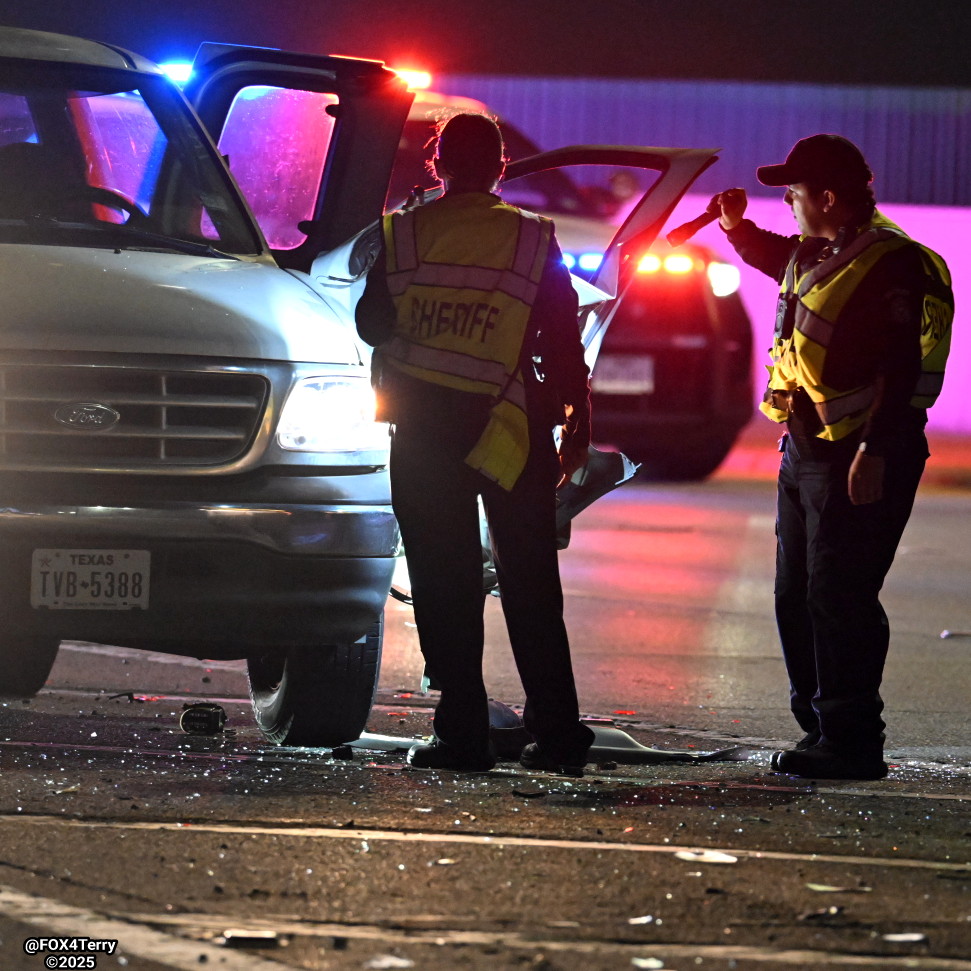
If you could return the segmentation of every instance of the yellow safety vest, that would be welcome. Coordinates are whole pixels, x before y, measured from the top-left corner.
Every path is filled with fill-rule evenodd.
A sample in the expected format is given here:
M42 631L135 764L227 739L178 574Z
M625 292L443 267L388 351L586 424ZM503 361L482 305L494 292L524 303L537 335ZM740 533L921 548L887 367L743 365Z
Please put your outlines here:
M822 380L829 344L840 324L843 310L856 288L884 255L907 245L918 245L925 275L921 333L921 372L910 404L916 408L928 408L936 401L941 389L949 349L954 306L950 275L944 260L933 251L910 239L901 229L877 211L868 226L842 251L800 273L795 254L790 261L782 285L769 373L769 391L791 391L801 387L811 398L822 426L816 437L836 442L866 423L877 400L879 378L868 365L865 345L854 350L859 357L860 384L838 388L827 385ZM767 400L759 407L770 419L784 423L789 415ZM786 325L786 314L792 313L791 333Z
M525 394L520 362L530 312L539 288L552 237L552 221L507 204L489 193L465 193L444 197L425 206L384 216L388 287L397 310L393 338L381 346L381 359L413 377L467 392L492 396L494 403L485 430L465 462L510 491L526 463L529 447Z

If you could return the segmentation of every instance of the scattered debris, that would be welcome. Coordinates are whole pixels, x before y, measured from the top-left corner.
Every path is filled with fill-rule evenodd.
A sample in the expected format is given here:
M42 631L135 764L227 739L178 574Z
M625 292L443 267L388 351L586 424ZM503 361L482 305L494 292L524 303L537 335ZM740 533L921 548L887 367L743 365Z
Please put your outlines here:
M221 936L216 939L216 943L233 948L274 948L280 946L281 940L277 932L270 930L246 929L231 928L225 930Z
M653 915L644 915L628 919L628 924L633 925L644 925L652 923L656 920Z
M807 888L813 891L825 893L827 892L834 893L867 893L872 891L872 888L867 886L850 887L844 886L837 886L814 883L806 883Z
M223 730L226 720L226 712L220 705L213 703L184 704L179 723L181 728L186 734L204 736L211 736L219 734Z
M722 864L733 864L738 862L738 858L732 855L718 851L680 851L674 854L676 858L688 862Z
M927 938L925 934L917 932L905 932L901 933L892 933L882 935L882 940L893 943L915 943L926 942Z
M405 969L414 967L414 962L408 959L389 954L382 954L371 959L364 964L364 968L374 971L392 971L392 969Z
M652 969L652 971L663 971L664 967L664 961L660 959L651 957L644 958L642 957L632 957L631 962L632 966L639 969Z
M798 916L798 920L803 921L817 921L839 916L844 912L844 907L834 905L829 907L817 910L805 912Z

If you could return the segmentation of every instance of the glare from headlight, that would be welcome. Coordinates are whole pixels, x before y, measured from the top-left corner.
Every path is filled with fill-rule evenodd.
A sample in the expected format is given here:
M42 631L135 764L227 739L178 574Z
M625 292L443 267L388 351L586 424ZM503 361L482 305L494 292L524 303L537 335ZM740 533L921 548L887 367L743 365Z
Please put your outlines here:
M716 262L708 264L707 273L714 295L721 297L728 296L736 292L740 286L740 273L739 268L731 264Z
M306 452L347 452L388 448L388 425L375 421L375 397L368 379L322 376L302 379L292 389L282 411L276 436L281 447L288 450Z

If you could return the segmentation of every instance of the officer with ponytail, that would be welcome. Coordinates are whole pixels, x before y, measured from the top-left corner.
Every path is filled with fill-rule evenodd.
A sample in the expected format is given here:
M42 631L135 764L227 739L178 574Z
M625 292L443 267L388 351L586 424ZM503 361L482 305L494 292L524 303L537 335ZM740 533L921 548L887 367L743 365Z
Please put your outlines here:
M549 220L504 203L495 191L505 168L504 145L498 124L482 114L461 113L439 127L433 166L446 191L438 200L385 216L381 249L356 311L359 334L374 347L380 415L393 424L390 472L393 504L404 542L421 650L440 694L431 743L412 746L407 759L414 767L468 771L488 771L497 761L489 740L488 696L483 679L483 582L478 503L485 508L510 644L525 693L524 726L534 741L525 746L520 761L529 768L581 775L594 734L580 721L558 570L555 519L556 485L585 465L590 436L589 376L580 339L577 301ZM554 444L554 427L561 426L559 454Z

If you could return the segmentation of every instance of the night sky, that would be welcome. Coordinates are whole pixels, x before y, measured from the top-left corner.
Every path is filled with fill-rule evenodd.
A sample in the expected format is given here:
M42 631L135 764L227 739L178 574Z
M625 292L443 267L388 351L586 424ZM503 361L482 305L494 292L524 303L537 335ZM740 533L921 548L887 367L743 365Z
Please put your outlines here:
M398 66L417 66L442 73L724 79L905 86L971 87L971 0L818 0L812 4L785 0L498 0L492 3L457 0L227 0L0 0L0 24L77 34L127 47L157 60L189 59L203 39L377 58Z

